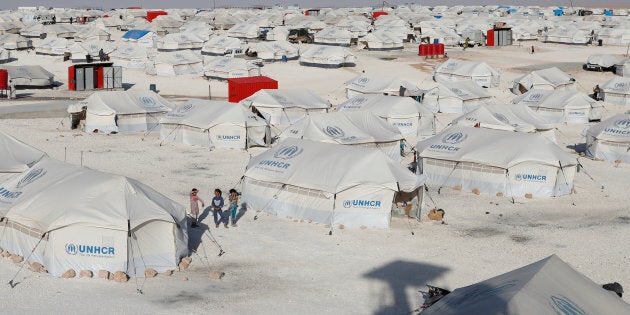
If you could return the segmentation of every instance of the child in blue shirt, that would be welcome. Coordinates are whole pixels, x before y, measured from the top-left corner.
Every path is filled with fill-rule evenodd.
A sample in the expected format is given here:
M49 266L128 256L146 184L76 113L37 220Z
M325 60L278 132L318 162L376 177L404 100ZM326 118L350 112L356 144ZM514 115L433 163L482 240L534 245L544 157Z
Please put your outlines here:
M223 221L225 228L228 228L228 219L227 214L224 213L222 209L224 205L224 200L221 195L222 193L220 189L215 189L214 194L216 195L212 198L211 205L213 212L214 222L215 222L217 229Z

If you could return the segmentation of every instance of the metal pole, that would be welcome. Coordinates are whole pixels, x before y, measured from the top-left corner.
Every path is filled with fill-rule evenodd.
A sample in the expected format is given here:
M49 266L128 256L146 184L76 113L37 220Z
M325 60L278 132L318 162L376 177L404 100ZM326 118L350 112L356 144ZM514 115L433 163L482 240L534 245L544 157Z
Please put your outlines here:
M209 94L208 99L211 100L211 84L209 84L208 87L208 92Z
M83 151L81 151L80 158L80 165L83 166Z
M64 147L64 162L68 161L67 160L67 147Z

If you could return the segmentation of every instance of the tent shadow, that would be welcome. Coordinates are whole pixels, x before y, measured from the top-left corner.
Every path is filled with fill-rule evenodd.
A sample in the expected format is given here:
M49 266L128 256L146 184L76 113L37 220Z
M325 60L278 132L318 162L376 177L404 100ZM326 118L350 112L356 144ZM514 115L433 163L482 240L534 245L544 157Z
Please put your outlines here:
M415 291L419 291L424 285L436 279L449 270L448 268L438 266L430 264L398 260L389 263L381 267L363 275L365 278L383 281L389 287L382 290L378 295L379 308L374 314L380 315L391 314L409 314L416 308L422 304L422 296L418 293L417 300L412 302L408 300L407 290L410 286ZM393 297L393 302L389 304L386 303L392 299L388 297Z
M247 203L243 202L242 204L241 202L241 206L238 211L235 218L235 223L239 222L242 217L246 214L247 210Z
M201 222L201 220L198 221L198 226L194 228L189 225L192 223L192 220L188 220L189 227L188 228L188 247L190 252L197 252L198 248L202 241L202 238L205 232L209 229L208 225Z
M586 143L576 143L578 144L570 145L565 146L569 149L573 150L578 153L582 152L586 152Z
M124 91L125 89L125 91L131 88L136 84L132 83L122 83L122 87Z

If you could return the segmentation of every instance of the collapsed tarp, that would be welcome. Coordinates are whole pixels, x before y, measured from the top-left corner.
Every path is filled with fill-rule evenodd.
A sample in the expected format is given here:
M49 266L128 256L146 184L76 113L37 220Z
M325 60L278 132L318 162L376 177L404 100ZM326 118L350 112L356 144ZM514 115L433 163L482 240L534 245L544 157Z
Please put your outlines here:
M378 94L360 94L338 105L336 111L368 111L373 113L389 122L392 126L397 128L404 136L427 136L435 134L435 115L428 110L420 103L409 97L389 96Z
M286 41L278 40L280 41L266 42L259 42L252 45L248 48L250 53L255 53L257 57L265 61L292 60L299 59L299 47Z
M36 44L35 45L35 50L36 54L59 56L64 55L64 53L68 51L67 47L69 42L66 38L57 38L51 37L43 40Z
M4 34L0 36L0 42L2 46L0 47L8 50L25 49L33 48L33 44L32 40L20 35L16 34Z
M614 65L620 63L624 58L609 54L595 54L589 56L585 65L583 66L587 70L594 70L598 71L611 70Z
M166 113L172 110L174 105L157 94L151 91L99 91L92 94L84 100L75 104L69 105L68 112L73 113L82 112L86 107L86 119L84 132L101 132L105 133L114 132L130 132L152 130L159 126L159 119Z
M625 314L630 313L630 306L612 292L606 290L574 269L555 255L546 258L528 265L477 283L464 287L456 289L422 312L423 315L480 314L496 314L517 315L540 314L590 314L594 315Z
M439 187L456 187L464 191L474 191L494 195L498 193L514 197L529 194L533 196L558 196L572 193L573 179L576 170L577 160L544 136L537 134L498 131L489 129L453 126L431 138L417 142L416 149L418 160L418 172L427 176L427 184Z
M588 128L585 133L586 141L586 152L587 156L597 159L602 159L610 161L621 161L626 163L630 163L630 114L618 114L599 123Z
M513 99L512 103L526 105L547 119L555 123L587 123L590 121L601 119L602 104L584 94L573 90L531 90Z
M574 88L575 79L556 67L553 67L534 71L515 80L512 89L511 89L514 94L522 94L532 89L547 90L564 90Z
M28 258L28 262L40 262L51 275L58 277L71 268L78 274L81 270L90 270L96 274L101 270L122 271L130 275L143 277L146 269L151 268L159 272L176 269L181 257L188 255L186 211L184 207L137 181L123 176L104 173L50 159L43 159L26 172L5 182L0 189L6 193L0 194L0 217L4 218L1 225L0 247L14 254Z
M398 129L392 126L385 120L370 112L364 111L351 112L351 111L315 114L306 116L285 129L278 137L281 140L288 138L295 138L321 142L360 146L370 148L376 148L380 150L395 161L401 161L401 156L398 143L404 138Z
M335 226L340 224L351 227L368 227L387 228L390 224L392 205L396 192L409 192L416 196L420 203L424 177L414 174L378 150L295 139L286 139L271 149L251 159L245 172L243 183L243 199L252 210L263 211L282 217L290 217L310 220Z
M255 146L267 146L266 141L270 141L270 132L268 124L261 118L255 115L244 106L223 101L213 101L197 99L190 99L184 104L178 107L160 119L160 138L169 141L214 148L231 148L244 149Z

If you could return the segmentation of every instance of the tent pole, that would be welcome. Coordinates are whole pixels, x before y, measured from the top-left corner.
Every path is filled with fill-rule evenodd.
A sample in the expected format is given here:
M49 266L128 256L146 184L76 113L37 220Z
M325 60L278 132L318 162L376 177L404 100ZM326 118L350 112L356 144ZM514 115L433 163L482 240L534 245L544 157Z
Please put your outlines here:
M336 205L336 201L337 195L335 192L333 200L333 206L331 220L329 234L327 235L332 235L333 231L334 223L334 217Z

